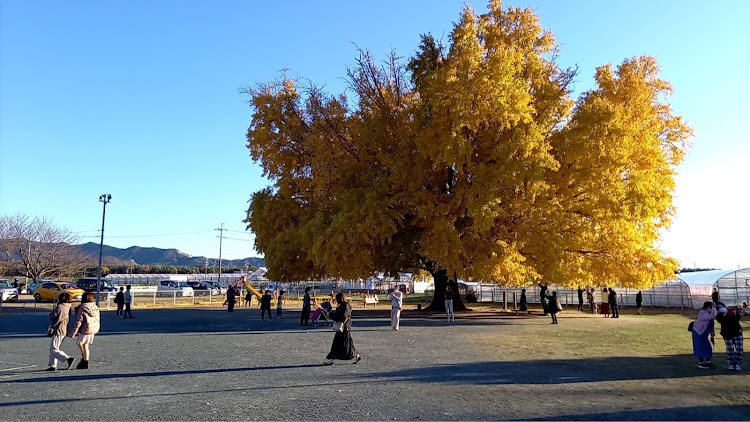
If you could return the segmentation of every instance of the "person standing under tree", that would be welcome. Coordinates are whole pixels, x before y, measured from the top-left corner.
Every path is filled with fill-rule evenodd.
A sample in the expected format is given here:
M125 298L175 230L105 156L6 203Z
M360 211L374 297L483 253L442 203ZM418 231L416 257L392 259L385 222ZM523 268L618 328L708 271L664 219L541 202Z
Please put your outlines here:
M617 295L613 288L609 288L608 301L612 315L612 318L619 318L619 312L617 304Z
M584 306L583 297L583 291L582 287L579 286L577 290L578 298L578 311L583 311Z
M528 315L528 307L526 293L526 289L522 289L521 292L519 306L519 312L524 312L525 315Z
M637 294L635 299L636 301L636 306L637 310L636 314L638 315L642 315L642 299L643 301L642 291L639 290Z
M123 310L124 306L124 287L120 286L119 290L115 297L114 302L117 306L116 317L118 318L122 318L124 314Z
M307 326L309 321L310 314L311 308L311 298L309 293L311 289L310 287L306 287L304 291L304 295L302 309L300 317L300 326Z
M602 313L606 319L610 316L609 301L609 292L607 288L606 287L602 289L600 301L600 309L601 315Z
M552 294L547 296L548 301L547 308L552 318L552 325L557 325L558 323L557 314L559 310L557 300L557 292L553 290Z
M277 302L276 310L277 318L281 319L282 315L283 301L284 291L280 290L278 295Z
M51 339L49 361L49 366L45 371L56 371L58 361L66 361L68 365L66 369L70 370L75 360L75 358L69 356L59 349L67 333L67 327L71 308L70 299L71 297L69 293L65 292L59 295L58 302L53 311L48 314L48 318L51 322L51 327L54 331Z
M399 289L397 285L393 290L390 296L391 300L392 307L391 312L391 325L393 330L398 331L400 330L400 314L402 309L403 297L403 293Z
M124 293L124 303L125 309L123 314L123 318L135 318L132 316L131 305L132 305L133 297L131 291L131 287L132 286L128 285L126 286L126 290Z
M540 288L540 300L543 310L544 317L548 314L548 305L546 302L548 296L547 293L548 288L546 284L538 283L538 285Z
M590 309L591 314L595 313L594 295L593 292L595 291L592 289L594 288L590 289L586 288L587 299Z
M455 322L455 319L453 303L453 292L449 285L448 287L447 285L445 293L445 302L446 314L449 322Z

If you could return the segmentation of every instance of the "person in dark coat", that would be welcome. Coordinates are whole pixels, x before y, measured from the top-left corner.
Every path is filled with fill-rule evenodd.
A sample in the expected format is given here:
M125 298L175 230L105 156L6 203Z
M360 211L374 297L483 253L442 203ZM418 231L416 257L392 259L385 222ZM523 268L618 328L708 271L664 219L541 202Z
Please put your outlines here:
M121 319L124 315L123 311L124 305L124 288L121 286L118 292L115 297L114 302L117 306L116 317Z
M612 318L619 318L619 312L617 304L617 295L613 288L609 288L608 301L610 307L611 315L612 313Z
M273 320L271 312L271 307L272 295L270 290L266 290L260 301L261 303L261 320L265 322L264 316L267 311L269 319L272 323Z
M642 292L639 290L637 294L635 299L636 301L637 312L635 313L638 315L642 315L642 301L643 299Z
M578 311L582 311L584 310L583 293L584 292L583 288L579 286L577 290L578 298Z
M329 354L326 357L325 365L332 365L335 360L353 360L353 364L357 363L361 360L361 356L355 349L353 341L351 337L351 317L352 311L351 306L344 294L340 292L336 296L337 308L328 315L334 321L343 323L343 331L336 331Z
M545 317L548 313L548 304L546 303L548 286L546 284L538 283L538 285L540 288L540 300L543 310Z
M711 295L712 302L713 302L715 307L718 305L719 301L719 293L717 289L718 288L713 288L713 291Z
M727 369L736 371L740 371L744 351L743 346L743 330L740 323L742 311L738 308L727 308L723 303L719 302L719 308L715 318L721 324L721 329L720 333L725 341L726 349Z
M587 299L590 309L591 314L595 313L594 291L593 287L590 291L588 288L586 289Z
M528 313L528 309L526 293L526 289L522 289L520 299L519 306L519 310L520 312L524 312L526 316Z
M312 301L309 293L311 289L310 287L305 287L302 309L300 316L300 326L307 326L308 324L311 311L311 303Z
M235 291L233 287L229 286L227 290L227 306L228 312L233 312L235 304L236 299L235 295Z
M547 309L550 314L552 318L552 325L557 325L558 323L556 314L558 313L557 298L557 291L551 293L551 295L547 295L548 304L547 305Z

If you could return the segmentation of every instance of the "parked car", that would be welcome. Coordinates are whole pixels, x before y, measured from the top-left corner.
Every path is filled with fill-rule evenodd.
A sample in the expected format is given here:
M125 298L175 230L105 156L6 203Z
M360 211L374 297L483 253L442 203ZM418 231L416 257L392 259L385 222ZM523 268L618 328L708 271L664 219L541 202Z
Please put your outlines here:
M76 287L72 284L68 282L44 282L36 290L34 294L34 298L36 302L40 302L44 300L55 301L61 293L66 292L70 294L73 300L80 302L85 291Z
M31 282L27 284L26 284L24 288L22 288L20 293L23 294L28 294L33 295L40 284L41 283L35 282Z
M218 294L222 295L227 293L227 287L221 285L221 283L217 281L209 280L205 280L204 282L209 284L215 288L218 289Z
M161 280L157 285L157 292L162 293L167 293L171 294L176 291L178 296L194 296L194 292L193 288L188 285L186 281L168 280Z
M406 295L410 294L410 289L408 285L404 284L401 284L397 286L398 290L402 292L405 296ZM388 294L392 293L395 289L396 288L389 288L387 292Z
M195 291L210 291L212 295L220 295L220 290L211 284L206 281L188 281L187 284Z
M100 292L100 300L106 300L108 296L111 296L113 299L117 292L117 290L112 281L104 279L101 279ZM75 286L87 292L96 292L97 288L97 278L89 277L91 278L79 278Z
M18 289L14 287L10 281L6 279L2 279L0 282L0 301L15 301L18 299L19 295Z

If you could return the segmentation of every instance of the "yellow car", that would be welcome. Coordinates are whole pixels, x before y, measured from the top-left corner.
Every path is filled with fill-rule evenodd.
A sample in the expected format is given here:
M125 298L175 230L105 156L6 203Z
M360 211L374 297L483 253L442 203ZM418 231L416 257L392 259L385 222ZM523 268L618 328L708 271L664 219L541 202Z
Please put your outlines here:
M85 291L82 289L76 287L72 284L68 282L44 282L35 290L34 298L36 302L40 302L44 300L56 301L61 293L66 292L70 294L72 300L80 302Z

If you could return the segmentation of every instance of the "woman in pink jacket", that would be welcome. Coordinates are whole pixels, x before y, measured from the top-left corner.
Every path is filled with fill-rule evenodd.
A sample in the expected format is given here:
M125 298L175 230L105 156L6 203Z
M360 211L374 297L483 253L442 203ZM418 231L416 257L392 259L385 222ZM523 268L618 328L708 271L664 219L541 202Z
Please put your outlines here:
M716 317L716 311L712 302L706 301L699 312L696 320L693 324L692 334L693 344L694 356L698 358L697 368L702 369L716 368L711 364L712 354L712 343L714 343L715 332L714 331L714 320Z
M88 369L90 353L89 347L93 342L95 334L99 333L100 325L100 314L99 309L95 303L95 293L86 293L83 297L82 303L76 310L76 321L73 329L68 336L73 339L77 334L77 343L82 354L82 361L77 365L76 369Z

